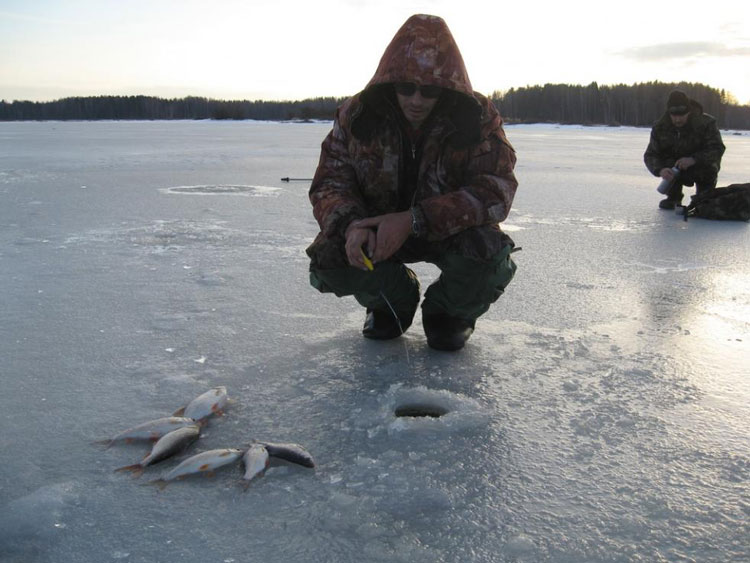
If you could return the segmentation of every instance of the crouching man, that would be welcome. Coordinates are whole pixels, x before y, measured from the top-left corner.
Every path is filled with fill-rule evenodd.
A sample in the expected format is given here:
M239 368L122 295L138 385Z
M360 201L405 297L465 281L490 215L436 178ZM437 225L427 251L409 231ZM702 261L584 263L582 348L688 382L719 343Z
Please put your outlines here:
M341 296L352 295L367 311L362 335L372 339L391 339L400 336L411 324L420 300L420 281L405 264L424 261L436 265L442 273L426 290L422 307L423 325L430 347L451 352L462 348L475 328L475 322L503 292L517 268L509 256L515 244L497 225L508 216L518 183L514 175L515 152L505 135L499 113L488 99L473 91L461 54L445 22L436 16L416 15L407 20L388 45L373 78L362 91L343 103L337 110L333 128L322 143L321 158L308 194L321 231L306 251L311 259L310 282L317 290ZM371 259L375 269L369 271L366 256Z
M715 188L721 161L725 148L715 118L703 112L702 106L697 102L688 98L684 92L676 90L669 94L666 111L652 128L649 143L644 155L645 165L652 174L670 182L666 198L659 203L660 209L673 209L682 203L684 186L696 186L696 194Z

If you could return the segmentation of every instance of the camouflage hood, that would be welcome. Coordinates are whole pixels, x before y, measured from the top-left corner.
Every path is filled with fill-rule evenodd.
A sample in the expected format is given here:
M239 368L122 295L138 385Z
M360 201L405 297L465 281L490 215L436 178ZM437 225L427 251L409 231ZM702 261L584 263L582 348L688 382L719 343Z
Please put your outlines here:
M360 114L353 120L352 129L357 138L367 137L379 117L392 110L396 102L392 84L398 82L411 82L421 85L439 86L444 89L437 109L448 117L456 126L457 135L453 138L462 143L476 141L479 134L481 111L480 103L476 98L460 51L445 21L437 16L419 14L410 17L396 33L383 54L375 74L359 96L363 107Z
M381 84L400 82L414 82L421 85L433 85L452 90L472 97L473 90L459 49L445 21L439 17L427 15L414 15L407 20L397 32L385 51L374 75L365 89Z
M309 193L320 232L307 251L316 268L328 269L348 266L345 249L347 228L353 220L409 210L423 222L424 228L414 240L435 250L438 244L458 254L483 260L494 256L508 244L498 225L509 213L518 183L513 172L516 155L504 132L501 117L491 100L473 91L459 51L443 19L418 14L406 21L386 49L375 75L364 90L345 101L337 110L332 129L321 146L321 155ZM393 83L401 81L443 87L442 92L416 139L409 135L408 123L399 106Z

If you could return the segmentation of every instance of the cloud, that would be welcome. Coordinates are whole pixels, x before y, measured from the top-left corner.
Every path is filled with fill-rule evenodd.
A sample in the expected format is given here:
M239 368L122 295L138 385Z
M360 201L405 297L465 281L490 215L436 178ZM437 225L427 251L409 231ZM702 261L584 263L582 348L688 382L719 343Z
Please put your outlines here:
M709 57L750 57L750 47L743 47L731 48L721 43L711 42L675 42L637 47L618 52L618 55L644 62L664 60Z

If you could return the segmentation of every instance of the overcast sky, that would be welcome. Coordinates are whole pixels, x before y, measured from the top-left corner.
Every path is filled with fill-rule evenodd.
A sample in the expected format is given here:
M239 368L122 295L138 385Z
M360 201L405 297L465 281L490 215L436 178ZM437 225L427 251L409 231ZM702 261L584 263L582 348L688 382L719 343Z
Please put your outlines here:
M230 99L299 99L322 96L347 96L360 90L373 74L383 50L403 22L414 13L433 13L445 18L463 54L474 88L482 93L544 83L599 84L628 84L658 80L664 82L698 82L729 91L742 104L750 104L750 0L679 1L667 0L591 1L473 0L0 0L0 99L50 100L74 95L141 94L174 97L193 95Z

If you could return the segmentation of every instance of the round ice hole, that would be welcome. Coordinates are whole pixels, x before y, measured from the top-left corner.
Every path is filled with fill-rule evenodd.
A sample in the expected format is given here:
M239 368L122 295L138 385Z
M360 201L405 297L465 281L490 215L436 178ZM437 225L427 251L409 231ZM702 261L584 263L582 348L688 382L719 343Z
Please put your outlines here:
M398 417L427 417L438 418L448 413L448 409L442 406L424 403L413 403L399 406L395 409L395 415Z

